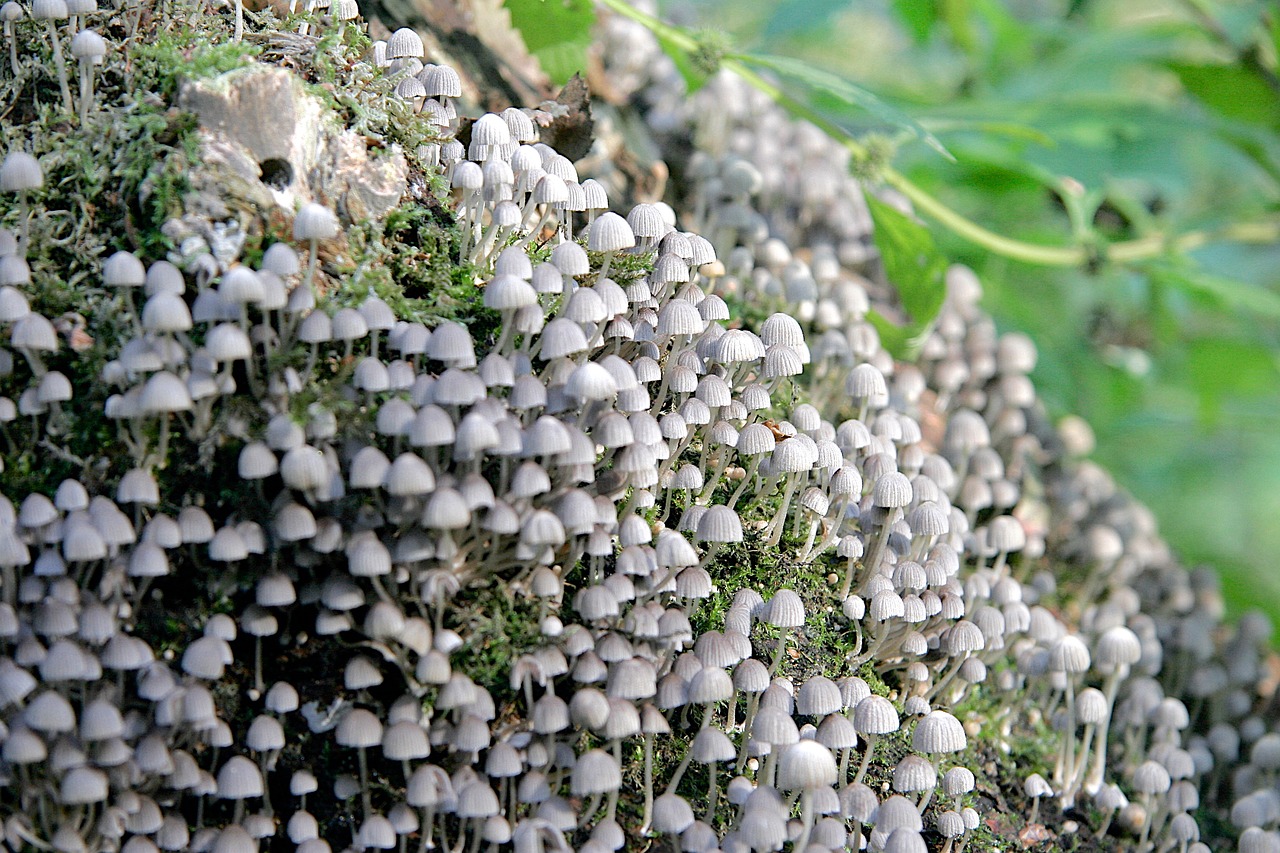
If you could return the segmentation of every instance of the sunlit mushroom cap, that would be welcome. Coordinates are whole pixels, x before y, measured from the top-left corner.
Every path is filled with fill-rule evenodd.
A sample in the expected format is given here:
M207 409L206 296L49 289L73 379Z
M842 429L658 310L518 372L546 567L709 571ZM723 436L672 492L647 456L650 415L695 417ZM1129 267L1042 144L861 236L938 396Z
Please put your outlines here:
M636 245L636 236L628 222L620 216L610 211L606 211L596 218L591 227L588 237L588 248L593 251L609 252L630 248Z
M319 204L310 202L303 205L294 219L293 234L294 239L298 241L325 240L331 239L337 235L339 226L337 218L329 208Z
M814 740L800 740L783 751L778 761L777 770L778 786L784 790L810 790L835 784L837 777L837 768L834 756L828 748Z

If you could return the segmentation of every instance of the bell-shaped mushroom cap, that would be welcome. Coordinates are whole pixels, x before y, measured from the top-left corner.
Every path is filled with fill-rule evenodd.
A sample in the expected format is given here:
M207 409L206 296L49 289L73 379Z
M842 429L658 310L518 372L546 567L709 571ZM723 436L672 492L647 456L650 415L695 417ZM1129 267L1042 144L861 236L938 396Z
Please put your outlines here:
M355 838L356 846L360 849L382 850L394 849L396 845L396 833L391 821L385 816L378 814L369 814L360 826Z
M215 636L203 636L192 642L184 652L181 663L183 671L198 678L209 680L215 680L222 677L229 655L229 648L225 640Z
M841 714L834 713L826 715L816 731L815 738L818 742L831 749L848 749L857 746L857 734L852 722L849 718Z
M656 244L658 240L670 230L661 210L656 204L642 203L634 206L626 217L626 222L636 237L645 238L650 245Z
M551 253L551 262L560 273L567 276L579 276L588 274L590 270L588 256L581 246L575 242L564 242L555 247Z
M1122 666L1131 666L1140 660L1142 653L1141 642L1135 633L1124 625L1115 625L1103 632L1097 642L1095 657L1098 667L1105 672L1111 672Z
M424 758L430 755L431 749L424 729L418 723L410 721L400 721L386 728L381 741L384 757L396 761Z
M256 764L245 756L233 756L220 769L217 778L217 796L224 799L239 800L263 796L264 785L261 773Z
M1140 793L1153 795L1166 793L1172 785L1172 780L1167 769L1157 761L1148 759L1141 764L1133 771L1133 781L1134 789Z
M733 679L726 671L714 666L706 666L697 672L689 682L688 689L688 702L695 704L709 704L728 700L734 693Z
M1086 672L1090 667L1090 656L1087 647L1079 637L1071 633L1060 638L1050 649L1049 666L1051 671L1072 674Z
M70 768L62 778L59 790L59 801L64 805L85 805L105 801L109 792L109 781L107 775L99 769L87 766L79 766Z
M248 359L252 356L253 348L248 336L238 325L231 323L222 323L210 329L205 338L205 348L209 356L217 363Z
M962 724L952 715L945 711L936 710L930 712L918 722L912 736L912 747L918 751L929 754L935 754L955 752L963 749L967 741Z
M162 371L152 375L143 387L139 402L142 412L148 414L164 414L191 410L194 404L185 383L175 375L167 371Z
M780 756L777 767L778 786L784 790L811 790L834 785L837 779L837 766L833 755L828 748L814 740L803 739L785 749Z
M919 831L907 828L898 828L889 833L881 849L885 853L927 853L928 848Z
M742 541L743 535L741 522L736 512L728 506L722 505L714 505L709 507L699 520L697 526L696 537L699 541L708 542L732 543Z
M117 251L104 262L103 269L103 283L112 287L139 287L145 284L146 276L146 271L140 260L130 252L124 251Z
M892 776L892 785L894 790L900 793L912 793L931 789L937 784L937 774L932 764L921 756L913 754L908 754L901 759L895 767Z
M775 747L790 745L800 741L798 728L789 713L781 709L762 704L754 720L751 734L757 740Z
M230 824L217 833L217 837L212 846L211 853L257 853L259 846L253 835L243 826L239 824Z
M588 237L588 248L592 251L609 252L630 248L636 245L636 236L628 222L617 214L607 211L599 216L592 224Z
M762 616L767 623L776 627L793 628L804 625L805 619L804 605L799 596L792 589L779 589L765 607Z
M819 675L809 678L800 688L796 697L797 712L804 715L817 716L834 714L841 710L843 704L840 689L834 682L824 676Z
M178 294L167 292L160 292L151 296L144 306L142 314L143 328L149 331L165 333L186 331L192 329L192 316L184 299Z
M968 768L960 766L952 768L943 775L942 782L943 790L948 796L953 798L972 791L976 782L974 775Z
M3 752L0 753L10 765L29 765L46 760L49 756L49 747L46 747L44 739L26 726L20 725L14 725L5 739Z
M377 746L382 742L383 727L378 717L366 709L354 708L347 713L339 724L335 734L337 742L342 746L367 748Z
M11 192L39 189L43 183L43 173L38 160L28 153L21 151L11 151L0 164L0 191Z
M616 396L618 390L616 381L606 368L594 362L588 362L573 369L564 388L565 394L573 400L588 402L610 400Z
M276 718L268 715L260 715L255 717L245 734L245 744L251 750L257 752L264 752L284 749L285 743L285 737L282 725Z
M571 778L571 793L575 796L582 796L613 791L621 787L621 772L613 756L602 749L593 749L579 756L574 765Z
M331 239L337 235L339 227L338 221L334 213L328 208L317 203L309 202L302 206L295 218L293 229L293 236L296 241L326 240Z
M269 246L263 254L260 267L263 270L272 272L283 279L301 272L301 266L297 252L285 242L277 242Z
M883 474L876 479L873 493L873 502L877 507L886 508L893 508L904 507L910 504L912 496L912 486L910 480L902 473L895 471L890 471Z
M877 807L871 817L871 821L877 830L887 835L898 829L908 829L918 833L923 827L921 816L914 803L900 795L895 795L888 798Z
M899 718L896 710L888 699L875 695L869 695L858 703L854 709L854 719L855 727L861 734L885 734L897 731L900 724Z
M653 829L659 833L672 834L681 833L694 823L693 812L687 801L673 793L660 795L654 802L653 821Z
M429 97L436 97L455 98L460 97L462 93L460 77L452 67L445 65L433 65L425 69L419 77Z
M75 713L69 701L59 693L52 690L45 690L34 698L23 711L22 717L28 727L34 730L47 733L69 732L75 729L76 723Z

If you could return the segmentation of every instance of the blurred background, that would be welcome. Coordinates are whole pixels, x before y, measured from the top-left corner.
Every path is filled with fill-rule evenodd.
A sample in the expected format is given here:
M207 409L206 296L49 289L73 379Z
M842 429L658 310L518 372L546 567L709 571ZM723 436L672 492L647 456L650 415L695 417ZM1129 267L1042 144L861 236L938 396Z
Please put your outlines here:
M1102 245L1158 234L1182 234L1264 223L1253 242L1210 241L1198 249L1127 265L1100 263L1092 270L1035 266L999 257L936 226L933 233L946 254L975 268L985 286L985 303L1003 331L1023 330L1037 342L1041 356L1034 378L1051 413L1086 417L1098 437L1094 458L1157 513L1164 534L1188 564L1217 566L1232 611L1259 605L1280 621L1280 245L1274 237L1280 193L1280 10L1271 3L1209 0L843 0L663 0L660 14L674 23L727 30L737 49L796 57L840 74L898 107L936 134L957 159L951 163L921 142L895 136L865 115L803 97L856 133L886 132L894 166L949 206L1002 235L1047 244L1065 244L1073 233L1092 232ZM1064 176L1083 190L1081 211L1070 217L1059 195Z

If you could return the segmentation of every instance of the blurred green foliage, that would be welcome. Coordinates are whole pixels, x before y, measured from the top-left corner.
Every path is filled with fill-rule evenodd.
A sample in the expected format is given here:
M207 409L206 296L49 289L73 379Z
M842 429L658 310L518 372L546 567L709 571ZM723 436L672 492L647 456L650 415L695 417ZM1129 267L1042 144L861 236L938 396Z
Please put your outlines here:
M856 135L888 132L899 142L892 161L898 171L950 208L1004 237L1045 245L1085 247L1089 262L1070 268L1029 265L981 248L940 226L931 228L942 253L973 266L985 284L986 304L1003 329L1029 332L1041 349L1037 385L1054 414L1077 413L1091 421L1099 440L1095 456L1126 487L1157 511L1164 534L1186 561L1219 567L1232 606L1261 606L1280 619L1280 458L1280 245L1275 241L1280 174L1280 11L1259 0L882 0L878 2L683 0L666 3L662 14L686 26L723 26L738 46L805 60L851 81L912 118L939 139L955 159L949 160L879 112L850 108L819 87L795 96Z

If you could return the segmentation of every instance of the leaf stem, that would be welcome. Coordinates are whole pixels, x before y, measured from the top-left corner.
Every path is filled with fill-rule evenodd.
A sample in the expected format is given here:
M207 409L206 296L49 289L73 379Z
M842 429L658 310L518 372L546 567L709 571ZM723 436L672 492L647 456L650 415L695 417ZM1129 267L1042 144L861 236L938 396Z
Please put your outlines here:
M1170 252L1187 251L1218 241L1265 243L1280 241L1280 219L1233 224L1217 229L1194 231L1178 235L1155 233L1123 242L1093 245L1088 236L1072 245L1045 245L1012 238L992 231L951 208L892 167L886 166L879 173L883 183L895 189L911 201L918 213L933 219L959 237L1000 256L1038 266L1077 267L1088 265L1100 259L1127 264L1158 257ZM782 89L745 64L743 55L729 54L723 59L722 67L738 76L796 117L813 124L837 140L858 160L867 159L868 148L836 123L787 95ZM668 24L631 6L626 0L597 0L601 5L626 18L638 22L679 50L691 51L697 48L696 40L682 29Z

